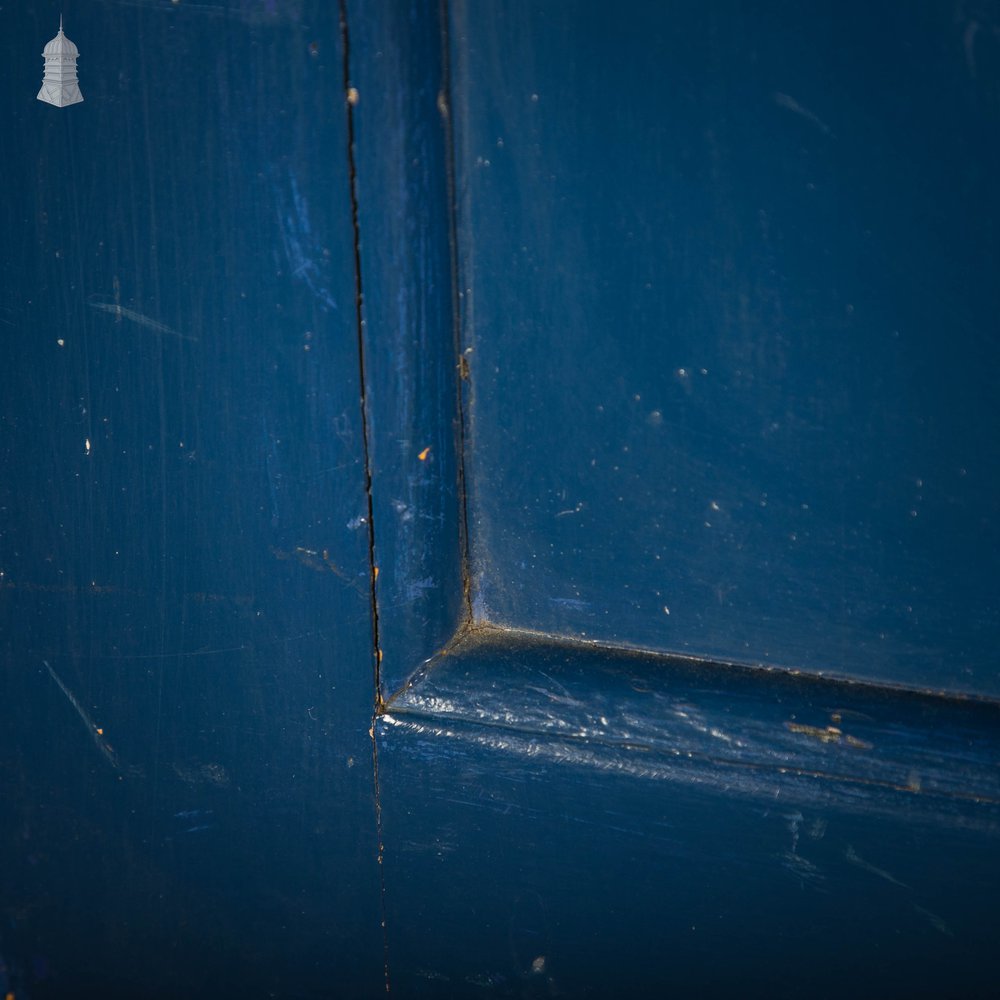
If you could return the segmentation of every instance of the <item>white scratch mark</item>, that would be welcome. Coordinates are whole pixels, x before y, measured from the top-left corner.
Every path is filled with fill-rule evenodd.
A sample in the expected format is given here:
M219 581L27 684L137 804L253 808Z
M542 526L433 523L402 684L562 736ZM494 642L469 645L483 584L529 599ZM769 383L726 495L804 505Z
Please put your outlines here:
M941 933L949 937L954 937L954 933L947 924L941 917L929 910L914 903L913 905L914 910L923 917L937 930Z
M832 131L828 125L814 113L800 104L792 97L783 93L775 92L773 98L776 105L802 117L816 126L826 135L833 135Z
M110 303L90 300L87 304L92 308L115 315L119 320L123 318L160 334L166 334L190 342L197 342L197 338L180 332L150 317L116 303Z
M43 660L44 665L55 682L78 714L99 751L111 766L116 770L121 770L115 751L102 738L100 729L94 723L89 715L48 662Z
M846 847L845 856L848 861L860 868L883 879L903 888L910 889L911 887L896 878L888 872L871 864L859 856L850 844Z
M300 192L296 175L289 170L287 195L279 183L272 184L275 199L276 215L284 251L292 276L304 282L316 299L330 310L337 310L337 305L326 283L330 271L329 251L324 251L318 239L313 233L309 212L308 199Z

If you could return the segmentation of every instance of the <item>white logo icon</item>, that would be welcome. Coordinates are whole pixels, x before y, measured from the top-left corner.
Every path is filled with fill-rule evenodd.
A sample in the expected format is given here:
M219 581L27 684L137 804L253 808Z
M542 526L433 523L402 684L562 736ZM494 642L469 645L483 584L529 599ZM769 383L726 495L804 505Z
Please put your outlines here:
M78 84L76 63L79 53L76 45L64 35L61 16L58 35L46 44L43 51L45 63L43 82L36 99L59 107L63 107L82 102L83 98Z

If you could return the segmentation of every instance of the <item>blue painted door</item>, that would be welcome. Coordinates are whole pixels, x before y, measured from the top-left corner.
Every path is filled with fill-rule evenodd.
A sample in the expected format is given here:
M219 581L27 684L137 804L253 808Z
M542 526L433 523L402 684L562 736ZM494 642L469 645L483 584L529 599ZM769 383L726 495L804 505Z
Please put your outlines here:
M997 706L997 202L1000 16L986 4L915 10L908 4L661 5L572 2L329 4L304 0L111 0L61 11L78 56L82 103L60 108L35 100L60 9L43 1L0 12L5 73L0 88L0 597L1 987L16 997L730 995L989 996L996 979L1000 728Z

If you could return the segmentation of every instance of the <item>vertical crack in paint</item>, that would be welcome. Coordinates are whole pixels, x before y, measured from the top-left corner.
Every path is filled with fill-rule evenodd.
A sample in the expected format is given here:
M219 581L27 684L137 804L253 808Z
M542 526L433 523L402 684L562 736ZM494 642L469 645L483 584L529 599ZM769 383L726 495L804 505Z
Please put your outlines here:
M451 109L452 105L448 0L440 0L439 13L441 33L441 65L442 81L438 104L445 136L445 158L447 173L448 231L451 278L452 337L459 376L456 380L456 456L460 510L459 521L463 595L465 606L465 624L458 629L460 634L473 625L471 564L470 557L468 503L465 462L467 392L465 386L468 377L466 361L462 345L462 330L459 292L460 270L458 248L458 217L455 145Z
M384 708L381 686L381 668L382 652L380 643L377 586L378 569L376 561L375 531L372 490L372 467L370 446L363 316L363 297L361 267L359 218L355 153L354 108L357 96L350 83L350 47L346 0L339 1L341 39L343 52L343 81L347 131L347 152L352 224L355 279L355 301L362 437L368 532L373 651L373 671L374 689L373 710L369 734L371 742L380 898L385 991L390 992L390 981L386 911L386 891L384 871L384 849L376 731L377 718Z
M358 212L353 104L356 99L350 83L349 58L349 38L345 0L340 1L340 24L344 57L344 90L347 121L347 149L352 223L355 278L355 304L359 369L361 422L370 570L370 594L373 632L375 696L374 716L384 709L380 679L382 653L380 644L377 587L378 568L376 561L375 527L373 513L372 475L364 334L362 277L361 272L359 216Z

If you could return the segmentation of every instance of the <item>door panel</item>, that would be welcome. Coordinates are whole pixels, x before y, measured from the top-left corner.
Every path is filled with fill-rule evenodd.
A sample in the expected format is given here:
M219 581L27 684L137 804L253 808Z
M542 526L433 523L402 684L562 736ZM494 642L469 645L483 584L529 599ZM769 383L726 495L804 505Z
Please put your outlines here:
M463 334L472 372L468 467L475 616L480 620L566 636L918 687L996 695L998 488L997 194L993 180L1000 158L996 77L973 57L992 48L988 25L941 7L777 4L764 12L724 2L681 9L655 4L564 3L456 4L451 9Z
M390 699L377 724L388 949L393 989L416 996L828 995L986 994L994 978L997 708L993 648L996 509L994 195L986 188L996 154L994 93L962 55L967 22L848 6L744 12L727 3L688 9L651 5L453 3L447 21L458 265L471 620ZM951 362L958 356L987 366L965 380ZM940 331L957 350L943 358Z
M45 2L1 10L0 153L0 705L0 787L8 823L0 825L0 986L20 996L513 996L659 994L985 995L996 978L997 809L996 536L996 303L997 31L988 9L710 4L436 3L109 0L67 13L85 102L61 110L36 101L42 45L55 34L59 11Z

